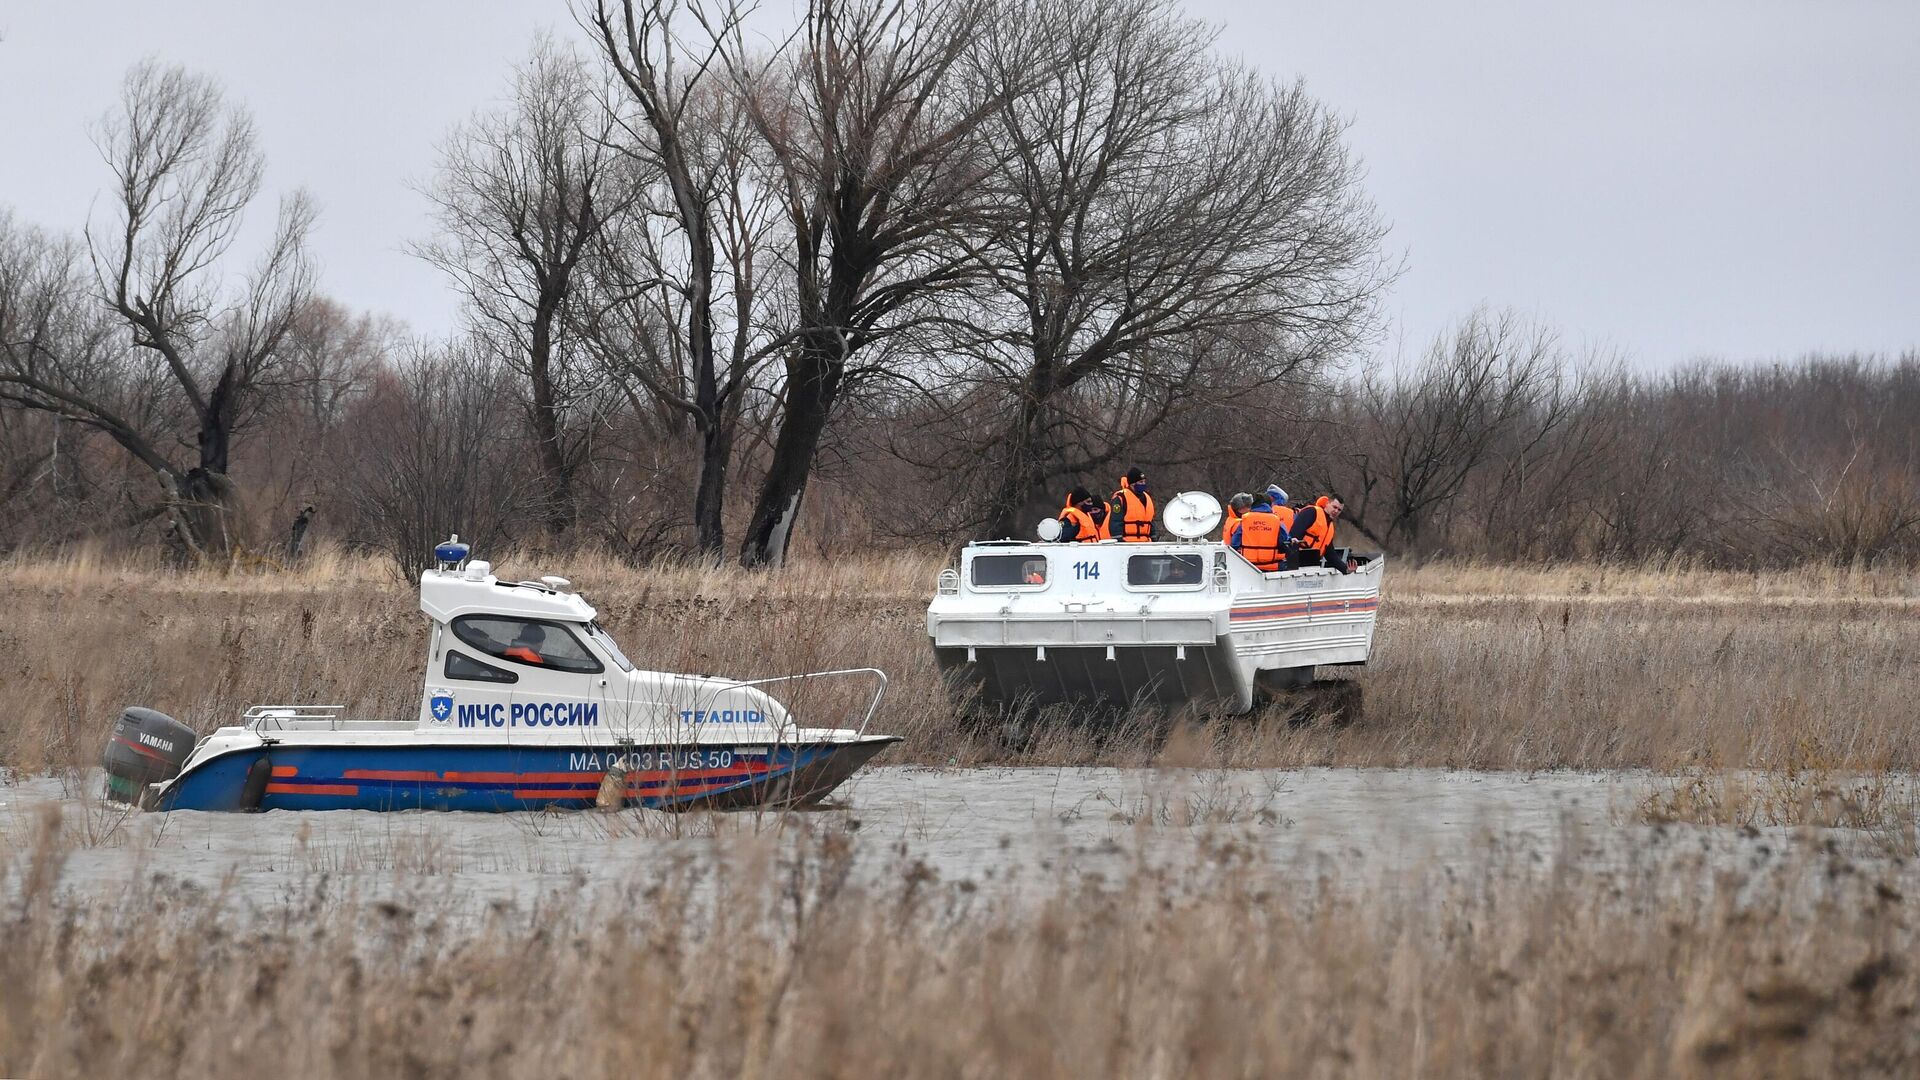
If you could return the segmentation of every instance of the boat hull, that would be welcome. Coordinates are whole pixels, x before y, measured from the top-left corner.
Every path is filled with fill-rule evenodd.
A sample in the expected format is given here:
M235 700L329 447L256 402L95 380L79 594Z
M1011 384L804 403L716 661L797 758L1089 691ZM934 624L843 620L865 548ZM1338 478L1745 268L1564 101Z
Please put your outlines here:
M617 786L624 804L660 808L800 807L820 801L897 737L871 736L836 742L753 746L487 746L423 743L400 746L267 744L233 751L198 762L157 792L152 809L217 811L284 810L426 810L502 812L599 806L608 773L624 773L624 790ZM264 790L250 791L249 778L265 774Z

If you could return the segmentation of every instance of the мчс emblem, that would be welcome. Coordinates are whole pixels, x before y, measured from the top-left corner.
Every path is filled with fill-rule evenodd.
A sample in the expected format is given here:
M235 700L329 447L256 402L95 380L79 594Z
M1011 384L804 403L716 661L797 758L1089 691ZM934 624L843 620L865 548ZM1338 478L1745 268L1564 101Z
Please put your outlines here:
M448 723L451 719L454 709L454 699L448 691L438 691L431 695L429 701L429 710L434 723Z

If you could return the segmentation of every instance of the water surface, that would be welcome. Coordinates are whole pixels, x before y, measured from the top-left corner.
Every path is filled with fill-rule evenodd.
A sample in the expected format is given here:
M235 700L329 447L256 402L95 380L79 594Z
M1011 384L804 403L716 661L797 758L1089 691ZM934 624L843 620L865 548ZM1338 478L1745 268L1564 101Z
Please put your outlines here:
M1725 867L1767 858L1788 847L1792 830L1646 825L1638 808L1658 781L1642 774L1461 772L1429 769L1141 770L1078 768L931 769L905 766L868 769L843 788L831 808L805 813L668 814L650 811L495 814L328 812L126 814L89 797L100 779L33 778L0 789L0 848L17 857L56 810L73 844L62 880L70 896L107 899L154 874L181 889L221 889L260 907L289 902L318 890L369 900L431 896L450 910L480 911L497 903L525 904L560 890L636 890L678 861L725 859L790 850L826 830L850 836L856 872L875 879L916 865L941 881L1010 893L1056 888L1064 878L1119 886L1143 869L1179 873L1220 857L1224 846L1253 856L1262 873L1388 887L1434 870L1475 872L1491 852L1544 864L1559 856L1609 865L1656 852L1694 851ZM1877 858L1873 836L1829 829L1867 858Z

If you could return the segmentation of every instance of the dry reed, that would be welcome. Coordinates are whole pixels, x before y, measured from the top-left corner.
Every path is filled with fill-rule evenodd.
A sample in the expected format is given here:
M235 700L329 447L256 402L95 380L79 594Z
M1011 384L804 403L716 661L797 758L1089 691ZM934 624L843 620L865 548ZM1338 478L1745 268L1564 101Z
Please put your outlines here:
M634 569L595 555L542 565L504 556L501 570L512 577L559 571L573 578L640 664L749 677L841 666L879 665L895 680L877 729L908 736L887 760L962 765L988 762L1237 765L1428 765L1483 769L1606 768L1788 768L1809 756L1838 771L1920 770L1920 624L1914 579L1887 571L1810 570L1788 576L1577 566L1530 570L1435 565L1389 572L1374 662L1356 677L1366 694L1364 716L1352 726L1292 725L1280 714L1221 720L1135 716L1116 723L1054 722L1015 749L956 720L926 642L923 613L940 557L907 551L801 564L768 575L695 565ZM360 715L408 716L417 708L426 644L413 590L382 563L326 551L289 573L176 573L80 551L0 562L0 683L8 714L0 729L0 766L33 770L92 761L119 707L151 704L205 731L257 702L341 702Z
M74 901L61 891L61 826L51 821L0 870L0 1074L253 1076L266 1068L301 1076L952 1077L1523 1077L1910 1076L1920 1065L1920 994L1912 904L1887 865L1857 864L1811 841L1737 869L1709 864L1687 843L1656 844L1617 869L1599 870L1566 853L1546 863L1489 847L1475 866L1422 872L1383 888L1351 888L1336 874L1275 873L1227 839L1209 842L1199 869L1172 874L1145 865L1116 889L1064 883L1042 895L1016 899L974 890L905 860L886 881L864 883L847 873L855 837L832 825L795 824L800 837L769 854L699 863L670 855L617 896L564 889L529 907L499 906L476 922L451 919L426 900L360 903L317 881L268 910L150 879L106 900Z

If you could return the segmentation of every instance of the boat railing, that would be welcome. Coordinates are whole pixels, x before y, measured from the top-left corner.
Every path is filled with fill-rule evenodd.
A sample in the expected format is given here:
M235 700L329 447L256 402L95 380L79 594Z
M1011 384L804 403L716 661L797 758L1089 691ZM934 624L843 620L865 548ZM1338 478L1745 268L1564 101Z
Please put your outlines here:
M875 687L857 731L856 737L863 737L879 708L889 681L885 672L879 668L865 667L794 674L733 682L729 682L725 688L746 687L764 688L771 685L803 682L833 678L868 677L875 681Z
M257 705L248 708L243 715L243 726L252 731L281 730L318 727L323 724L330 730L339 730L344 722L345 705Z

